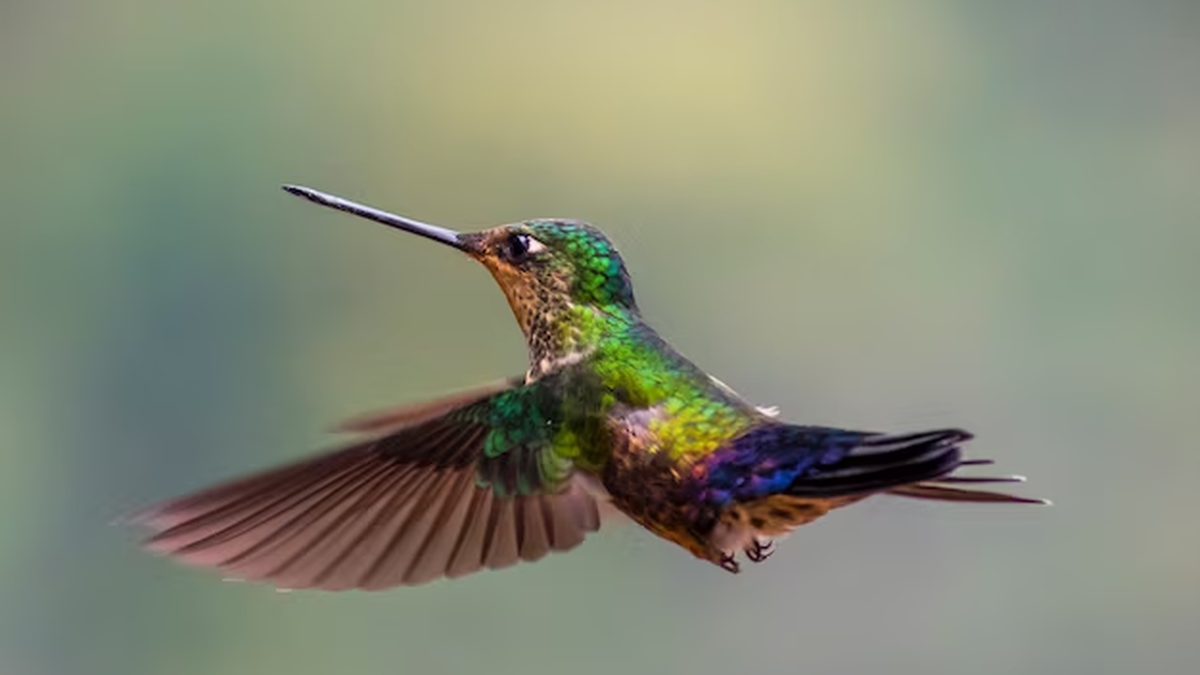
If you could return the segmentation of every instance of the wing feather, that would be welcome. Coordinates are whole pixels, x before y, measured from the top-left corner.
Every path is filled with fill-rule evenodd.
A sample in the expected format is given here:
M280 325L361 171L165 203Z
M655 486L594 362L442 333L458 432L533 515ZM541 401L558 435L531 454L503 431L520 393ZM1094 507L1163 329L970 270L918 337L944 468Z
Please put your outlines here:
M359 430L391 428L384 436L323 455L262 472L154 506L133 518L153 531L146 547L193 565L219 568L234 576L289 588L376 589L425 583L441 577L457 577L487 568L498 569L576 547L600 525L598 505L580 480L573 477L556 486L540 482L538 448L518 444L499 458L490 458L492 476L481 472L483 449L491 432L486 414L473 411L489 402L476 392L450 402L436 401L417 411L357 424ZM426 413L436 409L444 414L430 418Z

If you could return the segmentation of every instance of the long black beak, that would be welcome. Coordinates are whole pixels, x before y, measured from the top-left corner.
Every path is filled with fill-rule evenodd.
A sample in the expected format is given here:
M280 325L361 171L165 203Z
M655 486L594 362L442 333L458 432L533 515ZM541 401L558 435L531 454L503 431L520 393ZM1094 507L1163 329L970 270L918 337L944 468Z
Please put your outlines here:
M284 185L283 189L289 193L304 198L321 205L350 213L362 217L445 244L460 250L466 251L466 246L458 232L386 212L350 201L306 187L293 185Z

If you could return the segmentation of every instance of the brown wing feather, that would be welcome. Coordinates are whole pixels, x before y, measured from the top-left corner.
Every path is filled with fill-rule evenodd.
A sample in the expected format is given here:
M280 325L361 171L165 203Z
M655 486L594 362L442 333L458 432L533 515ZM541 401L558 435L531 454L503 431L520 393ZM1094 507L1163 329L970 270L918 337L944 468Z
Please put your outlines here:
M488 428L467 422L436 418L373 441L243 478L155 506L133 517L154 532L145 545L152 550L195 565L219 568L242 579L267 581L286 588L377 589L425 583L443 576L458 577L485 568L497 569L573 548L600 525L597 503L578 480L569 480L561 492L500 498L475 483L475 464Z

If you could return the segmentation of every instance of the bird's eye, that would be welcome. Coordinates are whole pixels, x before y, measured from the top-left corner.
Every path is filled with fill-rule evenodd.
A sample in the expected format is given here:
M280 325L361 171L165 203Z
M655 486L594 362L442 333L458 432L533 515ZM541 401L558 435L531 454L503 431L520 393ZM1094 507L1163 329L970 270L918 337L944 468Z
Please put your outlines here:
M511 233L504 241L501 248L501 253L510 263L519 264L525 262L532 255L542 251L545 247L541 242L527 234L521 233Z
M505 252L507 258L513 262L519 262L525 259L528 253L530 239L528 235L514 233L507 238Z

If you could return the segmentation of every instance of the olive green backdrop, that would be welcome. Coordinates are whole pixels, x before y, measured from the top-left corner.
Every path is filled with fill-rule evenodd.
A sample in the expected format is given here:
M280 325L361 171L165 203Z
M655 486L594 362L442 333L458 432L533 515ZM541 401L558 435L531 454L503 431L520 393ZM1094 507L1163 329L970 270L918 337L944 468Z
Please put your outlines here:
M441 675L477 673L1194 674L1200 665L1200 451L1200 7L1194 1L566 1L4 0L0 10L0 675ZM109 523L133 507L326 447L326 428L341 417L522 371L524 351L503 299L486 273L447 249L303 203L277 190L297 181L450 227L475 227L537 216L576 216L601 224L623 247L647 316L681 350L752 399L805 422L900 430L959 424L979 434L970 451L1030 477L1026 493L1054 498L1055 508L947 506L879 498L804 528L767 563L734 578L628 526L608 529L574 553L520 568L383 594L277 593L143 555L135 533Z

